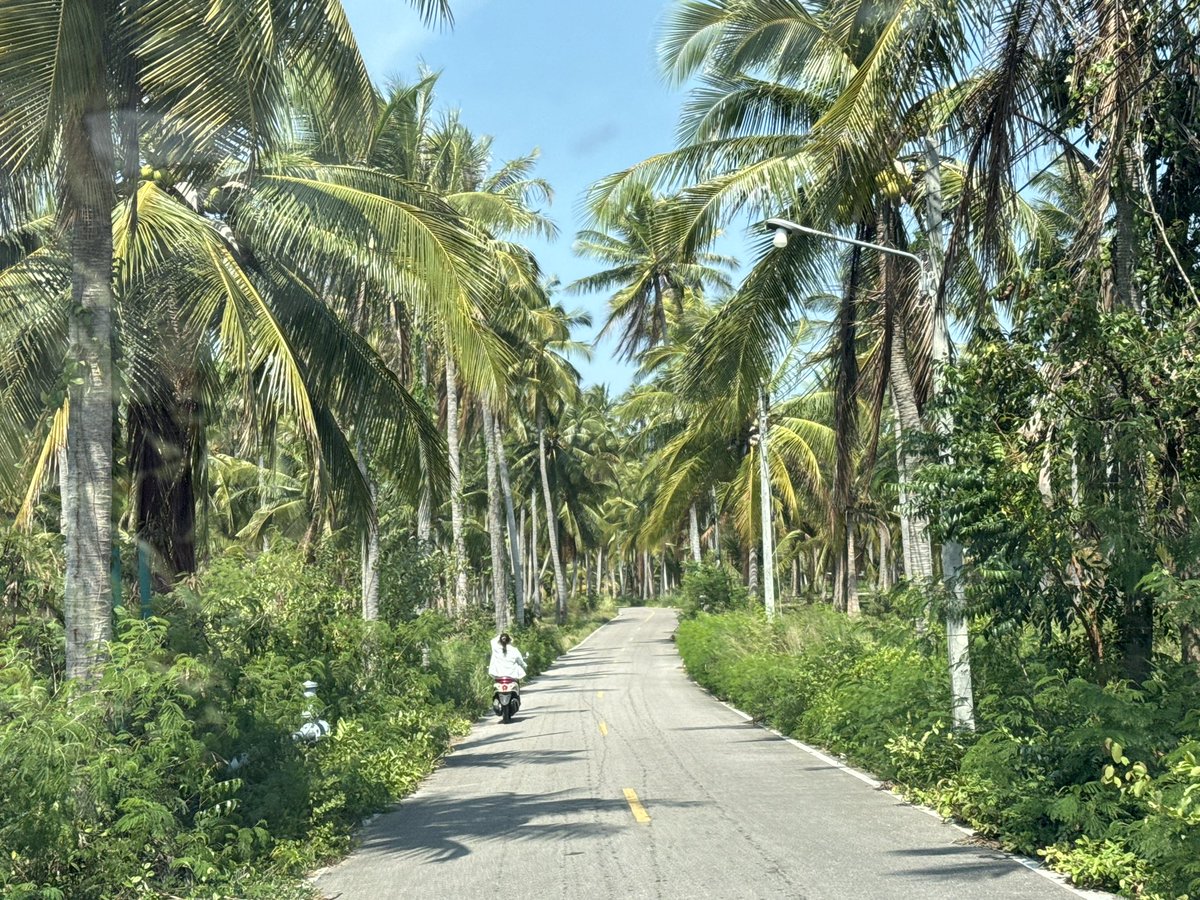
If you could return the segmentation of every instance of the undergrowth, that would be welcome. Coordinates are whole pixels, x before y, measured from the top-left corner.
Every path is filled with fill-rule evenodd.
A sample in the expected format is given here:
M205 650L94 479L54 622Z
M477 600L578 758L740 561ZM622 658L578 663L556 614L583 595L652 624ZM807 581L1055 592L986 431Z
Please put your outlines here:
M412 790L489 702L490 684L485 671L491 626L481 611L472 622L456 622L434 613L394 609L388 621L362 622L353 585L342 583L347 561L331 558L307 565L298 551L284 547L255 557L231 556L215 562L194 587L163 598L146 621L118 612L117 634L105 672L89 691L62 682L61 628L51 615L19 617L6 628L0 654L0 895L15 898L242 897L282 898L310 896L298 876L346 852L356 823ZM606 615L601 608L566 628L538 625L514 632L534 675ZM292 740L308 704L301 692L306 679L319 683L317 713L332 725L330 736L312 745Z
M1162 661L1154 679L1138 690L1125 683L1095 684L1073 669L1068 656L1026 634L991 642L982 635L972 637L978 728L975 733L957 732L949 726L950 700L942 634L934 627L918 638L909 623L882 615L853 622L826 607L813 606L768 622L759 610L737 609L714 615L693 608L681 623L675 639L690 674L702 686L784 733L827 748L894 785L903 794L960 820L1012 850L1041 857L1081 885L1101 887L1144 898L1200 898L1200 689L1194 672Z

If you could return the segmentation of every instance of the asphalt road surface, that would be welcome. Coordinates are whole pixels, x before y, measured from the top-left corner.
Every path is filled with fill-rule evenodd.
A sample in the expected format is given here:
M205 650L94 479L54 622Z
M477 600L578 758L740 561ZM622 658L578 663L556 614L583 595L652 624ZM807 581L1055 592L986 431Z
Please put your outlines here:
M627 609L523 689L524 708L509 726L491 718L479 724L414 795L363 828L359 850L315 879L319 891L332 898L617 898L952 898L956 900L1069 900L1073 892L1000 853L966 843L962 832L738 716L687 679L671 637L677 620L670 609Z

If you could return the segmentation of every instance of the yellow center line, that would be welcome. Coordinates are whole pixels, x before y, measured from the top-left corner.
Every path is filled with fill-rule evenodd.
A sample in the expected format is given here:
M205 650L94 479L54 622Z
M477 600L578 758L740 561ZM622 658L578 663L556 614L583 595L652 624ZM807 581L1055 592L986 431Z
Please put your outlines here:
M606 736L608 732L607 724L603 721L599 721L599 730L602 736Z
M603 698L604 696L604 691L597 691L597 692L596 696L599 698Z
M649 824L651 819L639 799L635 791L629 787L622 790L629 805L635 821L641 824Z

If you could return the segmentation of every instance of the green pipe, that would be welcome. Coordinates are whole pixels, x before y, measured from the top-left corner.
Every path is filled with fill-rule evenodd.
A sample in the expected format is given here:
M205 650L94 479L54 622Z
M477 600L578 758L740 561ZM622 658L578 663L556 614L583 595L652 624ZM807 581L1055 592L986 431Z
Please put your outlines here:
M140 539L137 542L137 564L140 605L140 615L142 619L147 619L152 615L151 594L151 574L149 549L144 541Z
M112 545L111 556L111 575L112 597L114 610L122 606L122 567L119 547L115 540Z

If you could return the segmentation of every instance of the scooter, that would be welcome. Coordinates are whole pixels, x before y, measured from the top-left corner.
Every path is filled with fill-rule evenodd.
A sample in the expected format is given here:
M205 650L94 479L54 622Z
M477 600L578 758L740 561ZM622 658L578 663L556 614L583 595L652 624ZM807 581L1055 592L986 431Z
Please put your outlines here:
M512 716L520 709L520 686L518 680L507 677L495 677L494 682L493 709L501 718L502 722L507 723L511 722Z

